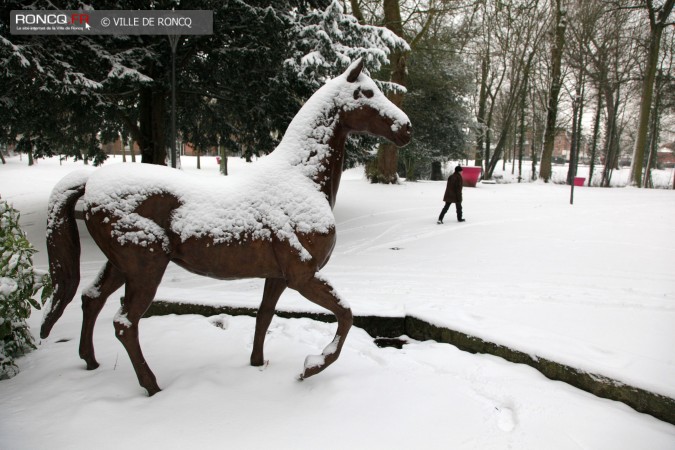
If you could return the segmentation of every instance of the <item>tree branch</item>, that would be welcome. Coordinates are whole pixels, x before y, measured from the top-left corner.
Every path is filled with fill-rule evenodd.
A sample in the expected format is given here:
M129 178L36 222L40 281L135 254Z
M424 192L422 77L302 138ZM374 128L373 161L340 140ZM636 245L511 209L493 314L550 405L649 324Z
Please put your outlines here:
M226 101L232 100L231 99L222 95L212 93L203 91L187 90L180 90L181 93L186 94L193 95L215 99Z

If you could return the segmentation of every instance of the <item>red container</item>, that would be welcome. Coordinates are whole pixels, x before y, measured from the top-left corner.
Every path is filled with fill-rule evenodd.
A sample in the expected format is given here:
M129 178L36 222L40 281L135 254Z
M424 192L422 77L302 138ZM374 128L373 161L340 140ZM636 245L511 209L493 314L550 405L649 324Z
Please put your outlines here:
M221 161L221 160L220 156L216 156L216 161L219 166Z
M574 186L584 186L585 181L585 177L574 177Z
M461 173L463 180L463 186L468 187L475 187L482 172L482 167L472 166L464 167Z

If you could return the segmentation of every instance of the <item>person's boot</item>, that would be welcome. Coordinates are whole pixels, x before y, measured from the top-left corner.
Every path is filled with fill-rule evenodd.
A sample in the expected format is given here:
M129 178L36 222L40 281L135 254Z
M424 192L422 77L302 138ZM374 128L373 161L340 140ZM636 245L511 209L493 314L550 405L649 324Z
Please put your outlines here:
M463 218L458 218L458 220L457 218L458 222L463 222L467 221Z

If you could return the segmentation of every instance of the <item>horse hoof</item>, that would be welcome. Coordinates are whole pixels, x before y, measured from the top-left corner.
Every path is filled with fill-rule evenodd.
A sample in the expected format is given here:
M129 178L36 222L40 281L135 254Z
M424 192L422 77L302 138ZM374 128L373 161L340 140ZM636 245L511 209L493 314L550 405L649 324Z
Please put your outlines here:
M319 373L325 369L330 363L324 355L311 355L307 356L304 364L305 368L299 379L303 380Z
M98 362L94 361L93 362L87 361L86 364L86 369L89 371L97 369L100 366Z
M154 387L156 388L146 388L147 392L148 392L148 396L151 397L157 393L162 391L161 390L159 387Z
M263 366L267 364L267 362L261 356L260 358L256 357L251 357L250 361L250 365L256 367Z
M303 381L305 379L317 374L322 371L325 367L315 367L313 368L307 368L298 377L299 381Z

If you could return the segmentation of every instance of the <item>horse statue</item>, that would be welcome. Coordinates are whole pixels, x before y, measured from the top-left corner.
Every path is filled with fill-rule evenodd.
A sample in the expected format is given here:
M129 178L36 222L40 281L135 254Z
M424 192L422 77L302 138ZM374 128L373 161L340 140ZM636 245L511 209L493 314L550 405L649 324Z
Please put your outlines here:
M332 212L342 173L346 138L351 133L366 133L382 137L401 147L411 140L411 125L407 116L384 96L372 79L362 72L363 60L357 60L341 75L329 81L306 102L292 121L278 147L243 175L204 180L164 166L142 165L118 165L100 168L91 173L73 172L56 185L49 199L47 242L50 272L54 286L54 294L45 311L40 336L45 339L77 291L80 279L79 266L80 243L74 212L76 202L83 197L86 228L107 259L94 283L82 292L83 321L79 353L90 371L99 366L94 353L93 332L96 319L108 297L124 284L125 291L120 308L114 319L115 334L127 351L141 386L151 395L160 391L156 378L144 358L138 339L138 323L153 300L168 263L172 262L191 272L219 279L265 278L264 292L256 318L254 341L250 362L254 366L264 365L263 349L265 336L282 292L289 286L311 301L331 311L337 318L337 330L334 338L320 355L306 357L301 380L321 372L338 358L353 320L351 309L319 271L328 262L336 242L335 220Z

